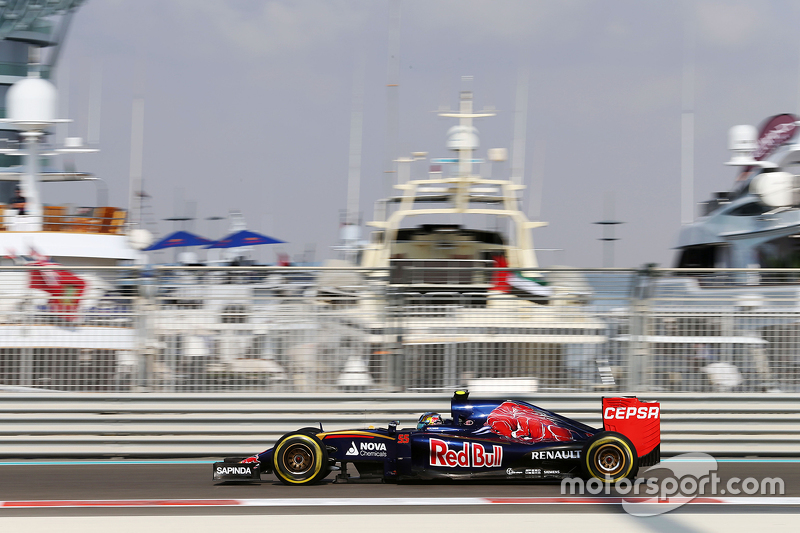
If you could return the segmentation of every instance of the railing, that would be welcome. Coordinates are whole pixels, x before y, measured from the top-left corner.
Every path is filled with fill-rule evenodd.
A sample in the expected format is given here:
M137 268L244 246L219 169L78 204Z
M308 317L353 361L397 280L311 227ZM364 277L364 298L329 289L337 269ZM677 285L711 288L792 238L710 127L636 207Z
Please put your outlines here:
M48 205L43 207L43 214L41 219L42 231L70 233L118 234L123 232L127 211L112 207L104 207L71 209L67 206L52 206ZM30 224L30 215L18 215L18 210L0 205L0 231L28 231Z
M459 387L500 389L512 393L715 393L800 392L800 286L796 270L747 270L691 272L662 269L542 269L535 273L553 290L548 297L504 293L491 284L469 287L468 293L449 286L432 292L429 284L390 284L390 269L352 269L309 267L158 267L144 268L83 268L72 271L87 282L83 288L60 281L63 290L48 289L50 276L40 276L39 286L32 282L36 273L59 268L0 267L0 387L61 391L178 393L242 392L283 394L360 392L407 393L445 392ZM477 269L470 264L462 269L492 281L498 269Z
M488 286L491 281L491 271L487 269L492 266L493 261L489 260L454 259L428 259L424 260L412 259L390 259L390 283L397 285L414 285L418 286L439 285L456 287L463 286Z
M402 427L414 427L421 412L432 411L450 413L449 394L296 394L288 397L282 394L82 394L0 393L0 458L44 457L205 457L248 456L270 447L281 435L302 427L322 425L325 430L383 427L397 419ZM666 456L691 452L703 452L715 455L797 456L800 451L800 395L707 394L700 398L695 394L662 394L639 395L644 399L661 401L662 454ZM602 427L600 394L539 394L514 396L595 427Z

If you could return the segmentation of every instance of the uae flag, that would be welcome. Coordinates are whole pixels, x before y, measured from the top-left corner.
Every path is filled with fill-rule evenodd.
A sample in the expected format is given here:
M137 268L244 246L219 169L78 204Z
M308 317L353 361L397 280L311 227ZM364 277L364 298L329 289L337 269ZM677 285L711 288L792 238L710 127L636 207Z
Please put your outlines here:
M544 280L539 278L524 276L519 272L499 271L495 271L493 278L492 289L526 299L535 303L548 305L549 299L553 293L553 288ZM494 264L495 268L508 268L508 264L505 256L500 255L494 257Z

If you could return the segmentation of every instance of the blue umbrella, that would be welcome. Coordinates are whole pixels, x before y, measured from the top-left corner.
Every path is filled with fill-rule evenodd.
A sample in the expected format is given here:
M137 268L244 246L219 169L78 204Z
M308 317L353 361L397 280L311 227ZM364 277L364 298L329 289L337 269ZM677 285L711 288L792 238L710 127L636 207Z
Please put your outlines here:
M165 237L144 250L145 251L151 251L175 247L198 246L215 242L210 240L185 231L177 231Z
M284 243L285 241L280 240L261 234L247 230L242 230L229 235L205 247L208 248L232 248L256 245L265 244L269 244Z

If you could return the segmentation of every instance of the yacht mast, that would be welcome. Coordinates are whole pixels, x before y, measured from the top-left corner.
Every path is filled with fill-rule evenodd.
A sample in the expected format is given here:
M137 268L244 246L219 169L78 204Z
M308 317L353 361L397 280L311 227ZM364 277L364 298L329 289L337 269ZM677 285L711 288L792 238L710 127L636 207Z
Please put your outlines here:
M350 134L350 145L347 202L346 224L355 226L359 225L359 207L362 152L363 118L363 93L365 62L365 56L361 53L354 74L352 93Z
M694 82L695 72L694 55L695 39L694 20L690 11L685 24L682 98L681 133L681 224L688 224L694 221L694 102Z
M401 14L399 0L391 0L389 4L389 14L387 71L386 140L384 163L384 175L385 197L389 197L392 192L395 172L394 167L394 161L397 155L397 148L399 133L399 62Z
M514 140L513 144L511 176L514 184L522 184L524 180L524 173L526 150L527 118L527 111L529 95L528 80L528 71L526 67L521 67L518 74L518 79L516 99L516 105L514 125Z
M144 110L144 98L136 98L133 103L132 110L131 151L129 181L130 185L129 198L129 216L128 221L129 225L141 225L141 203L143 196L143 179L142 175L143 159L143 132ZM138 218L133 215L138 210Z

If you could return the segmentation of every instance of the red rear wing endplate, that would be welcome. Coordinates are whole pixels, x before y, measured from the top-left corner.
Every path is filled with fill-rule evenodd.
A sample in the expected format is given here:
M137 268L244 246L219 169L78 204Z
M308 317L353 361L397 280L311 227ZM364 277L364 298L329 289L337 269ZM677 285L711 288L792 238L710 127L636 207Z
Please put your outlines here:
M640 458L646 456L652 452L658 453L660 446L660 404L656 402L643 402L634 397L616 397L614 398L603 398L602 405L603 426L606 431L613 431L623 434L633 443Z

